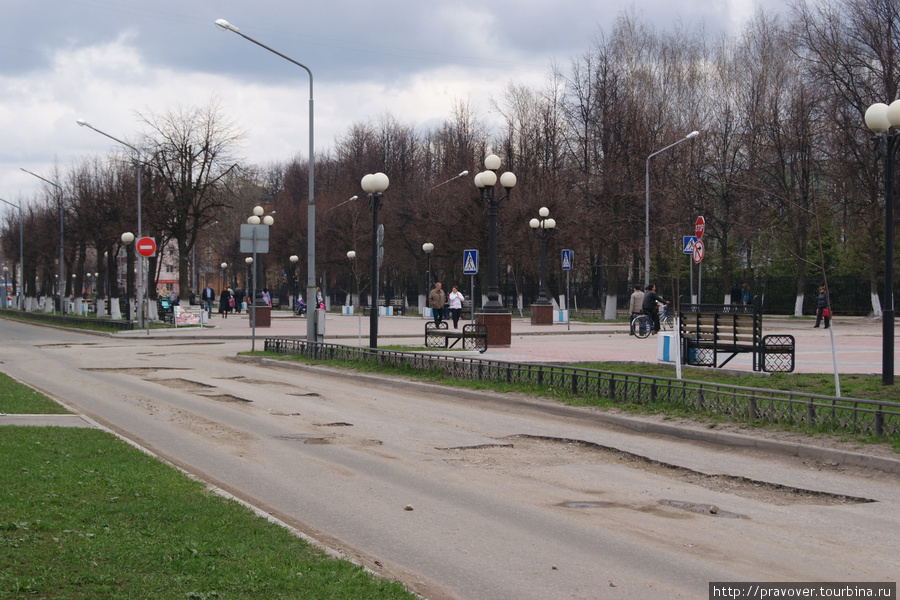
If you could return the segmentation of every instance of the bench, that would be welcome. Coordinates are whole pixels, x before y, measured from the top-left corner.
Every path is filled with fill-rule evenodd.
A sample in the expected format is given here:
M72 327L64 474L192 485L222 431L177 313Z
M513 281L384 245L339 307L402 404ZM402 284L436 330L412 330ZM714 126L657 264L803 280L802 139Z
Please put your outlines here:
M762 336L761 299L757 295L751 305L713 304L699 304L681 303L679 308L680 324L679 334L682 346L682 362L689 365L721 368L739 353L751 353L753 371L773 371L792 372L794 365L794 337L786 335ZM724 361L719 361L719 354L728 354Z
M462 340L462 350L476 350L482 354L487 350L487 327L483 324L468 324L463 326L462 331L448 329L448 323L444 321L438 324L431 321L425 323L425 346L429 348L442 347L446 349L453 348ZM449 343L452 338L453 342Z
M392 299L389 304L392 310L392 315L403 315L405 307L403 299Z

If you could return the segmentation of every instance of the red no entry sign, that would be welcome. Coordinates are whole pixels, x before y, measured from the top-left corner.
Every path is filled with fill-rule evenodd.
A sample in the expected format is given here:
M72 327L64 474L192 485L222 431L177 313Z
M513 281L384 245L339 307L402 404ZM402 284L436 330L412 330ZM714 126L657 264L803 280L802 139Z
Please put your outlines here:
M699 216L696 221L695 226L695 235L698 239L702 238L705 228L705 220L703 216Z
M136 250L139 255L143 257L150 257L156 255L157 247L155 240L149 237L140 237L136 243Z

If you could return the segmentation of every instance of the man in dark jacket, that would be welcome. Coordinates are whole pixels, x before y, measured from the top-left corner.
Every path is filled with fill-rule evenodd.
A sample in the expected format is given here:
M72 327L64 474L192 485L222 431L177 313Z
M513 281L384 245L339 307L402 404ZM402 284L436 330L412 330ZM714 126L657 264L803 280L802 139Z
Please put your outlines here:
M652 323L652 334L657 334L660 329L660 320L657 302L664 303L664 301L656 292L656 286L651 283L646 288L643 300L643 312L649 316Z

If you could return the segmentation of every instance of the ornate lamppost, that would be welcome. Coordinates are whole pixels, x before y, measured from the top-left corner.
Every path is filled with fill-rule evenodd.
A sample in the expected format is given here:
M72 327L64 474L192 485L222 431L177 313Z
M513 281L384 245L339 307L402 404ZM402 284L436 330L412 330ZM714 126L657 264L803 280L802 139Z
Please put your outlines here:
M377 348L378 318L378 273L382 258L379 251L380 247L378 236L378 211L381 205L384 192L389 184L389 177L382 172L374 174L368 174L361 179L361 186L367 194L372 215L371 266L371 287L372 291L370 305L370 348Z
M547 280L546 269L546 256L547 240L555 233L556 221L549 217L549 209L543 206L539 211L540 218L532 218L529 224L532 229L532 234L540 240L540 251L539 255L540 271L539 294L538 299L531 305L531 321L533 325L552 325L552 305L546 293Z
M875 134L873 138L876 158L882 158L884 162L885 214L885 272L883 318L883 353L882 382L885 386L894 384L894 324L895 317L893 293L893 256L894 236L893 213L893 193L895 156L900 145L900 100L896 100L889 105L877 103L870 106L865 113L865 123Z
M487 300L483 306L480 313L476 314L476 322L487 325L489 347L507 347L511 345L511 314L503 305L500 299L498 273L497 209L502 201L510 197L511 191L516 184L516 176L511 172L507 171L498 179L505 193L498 199L495 194L495 186L498 180L496 172L500 167L501 159L494 153L485 158L484 163L486 170L474 176L474 182L480 193L480 200L486 202L489 208L488 271L488 285Z

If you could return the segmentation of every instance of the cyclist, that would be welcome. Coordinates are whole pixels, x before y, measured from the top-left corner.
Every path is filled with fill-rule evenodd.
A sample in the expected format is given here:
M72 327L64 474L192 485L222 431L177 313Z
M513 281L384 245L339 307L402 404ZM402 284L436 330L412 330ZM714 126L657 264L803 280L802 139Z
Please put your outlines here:
M652 323L652 334L657 334L660 329L660 317L657 303L669 304L657 294L655 285L651 283L646 288L642 304L643 313L648 315Z

